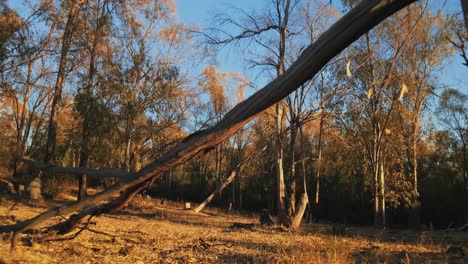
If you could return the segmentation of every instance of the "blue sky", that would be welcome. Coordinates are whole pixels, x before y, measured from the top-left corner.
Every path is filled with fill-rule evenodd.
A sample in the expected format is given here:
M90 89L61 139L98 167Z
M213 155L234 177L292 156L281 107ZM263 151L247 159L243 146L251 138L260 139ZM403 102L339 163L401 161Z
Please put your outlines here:
M225 10L227 5L232 5L247 10L256 10L260 11L268 1L258 0L227 0L223 1L215 0L176 0L178 16L180 22L192 24L197 24L203 27L209 27L210 20L212 16L220 11ZM448 59L440 75L441 80L443 84L462 90L464 93L468 93L468 69L462 65L462 61L458 53ZM241 59L239 55L232 52L228 54L224 50L218 59L222 71L234 71L245 72L245 62ZM460 4L460 0L447 0L444 10L451 12L461 10ZM430 3L437 5L439 1Z
M178 20L183 23L200 25L202 27L209 27L212 16L226 9L227 5L233 5L244 10L254 10L261 11L262 7L270 2L267 0L176 0ZM459 89L468 94L468 69L462 65L462 60L458 53L446 60L443 70L440 74L442 84ZM237 52L225 50L224 48L218 57L218 65L221 71L235 71L243 73L250 77L246 72L245 66L245 62ZM451 13L461 11L460 0L447 0L445 1L431 1L430 4L437 9L445 2L444 10ZM18 8L19 0L9 0L8 4L14 8ZM259 79L256 84L261 87L266 84L267 80ZM331 2L336 5L341 1L336 0Z

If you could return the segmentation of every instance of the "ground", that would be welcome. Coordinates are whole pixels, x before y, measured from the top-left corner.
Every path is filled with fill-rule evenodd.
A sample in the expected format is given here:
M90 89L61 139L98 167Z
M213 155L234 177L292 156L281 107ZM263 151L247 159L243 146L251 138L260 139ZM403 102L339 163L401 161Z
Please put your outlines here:
M186 263L468 263L466 252L468 232L388 230L358 227L347 227L338 225L318 223L304 224L300 230L294 231L283 230L275 227L264 227L257 225L259 216L253 215L247 216L210 209L199 215L189 210L184 210L181 203L167 202L163 204L161 200L140 196L126 209L115 213L92 218L87 226L76 237L68 236L58 240L38 243L25 237L14 253L10 253L8 235L4 235L0 241L0 263ZM47 206L54 206L58 203L67 203L66 199L52 203L45 203L40 206L33 206L26 202L15 203L10 199L2 198L0 202L0 225L8 224L32 217L45 210ZM463 250L451 253L446 250L450 247ZM60 218L49 220L48 224L56 223ZM242 226L237 223L252 224Z

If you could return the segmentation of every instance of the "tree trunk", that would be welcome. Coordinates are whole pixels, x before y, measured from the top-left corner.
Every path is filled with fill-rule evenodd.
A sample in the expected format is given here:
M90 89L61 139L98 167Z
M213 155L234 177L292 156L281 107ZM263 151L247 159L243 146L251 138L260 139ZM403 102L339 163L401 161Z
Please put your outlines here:
M242 172L239 170L237 178L236 177L238 184L237 183L238 189L238 201L237 208L239 211L243 210L243 206L242 187L241 180Z
M409 225L414 228L419 228L420 224L420 205L418 187L418 151L417 147L418 131L419 123L416 116L414 121L413 119L412 137L411 148L412 155L411 159L413 179L413 192L412 196L413 200L410 206L410 211L409 216L410 218ZM417 115L419 117L419 110Z
M291 223L289 227L291 229L296 229L299 227L302 220L303 216L308 204L308 197L306 192L302 193L302 194L298 204L297 209L291 221Z
M380 210L379 203L380 205L379 198L379 194L378 196L379 190L379 166L377 158L375 156L372 163L373 183L374 188L373 189L373 197L374 197L373 201L374 205L373 210L374 222L374 226L378 226L380 225L379 220ZM374 149L374 155L376 156L376 153Z
M240 161L237 165L231 172L230 176L223 182L218 185L217 189L208 196L194 211L198 213L199 212L209 203L210 203L217 193L219 193L235 179L237 175L240 175L241 171L243 165L255 155L259 155L259 154L264 152L267 148L268 147L264 147L260 152L254 153L253 152L246 158L242 161ZM233 198L233 202L235 201Z
M16 145L13 160L13 178L17 180L21 180L22 176L22 159L25 154L27 141L29 136L29 128L32 122L31 117L28 121L29 125L26 125L26 114L29 110L28 109L28 104L31 90L32 86L32 77L33 67L36 60L31 60L28 64L28 69L26 81L26 88L23 97L23 103L21 109L21 113L17 113L20 117L16 127ZM15 180L15 189L18 194L20 193L19 188L19 184Z
M225 115L223 119L212 127L189 136L169 152L140 170L135 176L128 180L120 182L97 195L89 196L82 200L65 206L52 208L31 219L14 224L0 227L0 232L14 232L12 239L12 247L17 240L19 232L33 227L53 217L78 212L82 217L117 208L128 201L135 195L135 191L145 188L163 173L175 166L189 160L201 152L205 153L221 142L227 139L240 129L257 115L268 108L277 103L308 80L314 77L317 72L336 55L361 36L389 16L415 1L412 0L384 0L380 1L370 0L364 0L339 20L315 42L303 52L296 62L281 76L236 106ZM121 194L117 199L111 197Z
M215 153L215 175L217 184L219 187L222 183L221 176L221 144L220 144L216 146ZM217 191L218 196L218 200L221 200L222 191L221 189L218 193Z
M464 0L461 0L461 4L463 12L463 15L465 23L465 27L468 32L468 1Z
M323 125L323 118L322 99L322 95L320 100L321 100L320 104L321 104L320 110L321 112L320 117L318 143L317 149L318 154L317 165L316 180L315 205L317 208L319 203L320 187L320 180L322 157L322 145Z
M283 140L284 136L283 125L283 107L279 101L276 105L276 166L277 188L277 200L278 222L283 225L287 225L286 204L286 195L284 174L283 161L284 156L283 147ZM289 13L290 0L287 0L285 11L284 21L279 21L278 25L280 26L279 33L277 72L277 78L281 77L284 73L285 67L286 41L286 37Z
M296 194L297 184L298 180L296 176L296 164L295 153L294 148L296 144L297 126L294 120L292 120L290 127L290 144L289 148L290 162L291 162L290 167L290 178L289 195L287 213L288 217L292 217L295 214L296 208L295 209L296 203Z
M385 189L385 176L384 163L382 160L380 163L380 169L379 182L380 186L379 191L379 215L380 219L379 220L379 224L384 227L386 226L386 208Z
M464 212L463 216L465 224L467 221L468 223L468 199L467 184L468 176L467 172L468 170L467 149L466 142L464 138L462 138L462 145L463 151L462 149L463 155L463 180L462 199L463 197L462 207ZM468 15L468 14L465 14L465 18ZM466 6L468 6L468 3L466 3Z
M236 170L233 170L230 175L223 183L218 186L216 190L209 195L194 211L197 213L201 211L204 207L212 201L216 194L218 194L235 179L236 175Z
M302 221L305 211L309 202L307 192L307 182L306 178L305 165L304 150L305 140L303 132L303 129L302 124L299 129L301 138L301 143L300 156L302 167L302 180L300 181L302 192L298 205L297 205L295 213L292 219L290 229L297 229Z
M74 20L83 2L82 0L70 1L70 8L62 39L62 44L59 65L56 81L54 88L54 94L50 112L49 125L46 147L46 154L44 159L44 163L49 164L55 164L56 160L57 128L57 113L62 100L62 89L66 74L67 59L74 31Z
M277 207L278 223L286 223L286 212L285 214L286 207L286 203L285 199L286 199L284 178L283 159L283 147L281 135L282 133L282 117L283 113L282 110L282 106L278 103L276 106L276 134L277 132L276 139L276 170L277 192Z
M78 178L78 200L81 200L87 196L87 175L85 174L81 174Z

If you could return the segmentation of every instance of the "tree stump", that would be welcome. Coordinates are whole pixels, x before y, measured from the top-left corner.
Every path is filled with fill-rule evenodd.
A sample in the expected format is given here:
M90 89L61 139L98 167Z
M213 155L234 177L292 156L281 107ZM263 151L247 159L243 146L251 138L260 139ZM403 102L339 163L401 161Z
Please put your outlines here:
M263 209L260 216L260 223L261 225L272 226L275 224L275 221L274 221L272 216L270 215L268 210L267 209Z
M30 184L27 190L29 193L31 202L38 202L42 200L41 189L41 181L39 177L36 177Z
M21 185L18 185L18 196L21 196L23 193L25 189L24 185L23 184L19 184Z

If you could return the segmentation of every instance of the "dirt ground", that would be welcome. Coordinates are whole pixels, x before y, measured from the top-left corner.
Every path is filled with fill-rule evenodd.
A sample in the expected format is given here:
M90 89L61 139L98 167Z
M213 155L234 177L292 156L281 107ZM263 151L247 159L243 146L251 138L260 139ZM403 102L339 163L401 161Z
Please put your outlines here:
M220 210L209 209L199 215L189 210L183 210L183 204L167 202L162 204L160 200L140 196L126 209L115 213L92 218L87 226L75 237L71 234L58 240L38 243L23 235L21 244L14 253L10 253L8 233L1 236L0 243L0 263L468 263L467 249L468 245L468 232L388 230L314 223L304 225L300 230L292 232L273 227L260 227L256 216L243 216L235 214L227 214ZM45 203L40 206L33 206L26 202L15 203L11 200L3 197L0 201L0 225L9 224L32 217L43 211L49 206L55 206L59 203L66 203L67 199L51 203ZM49 221L48 225L62 220L58 218Z

